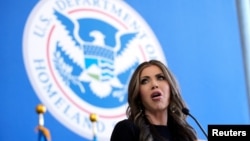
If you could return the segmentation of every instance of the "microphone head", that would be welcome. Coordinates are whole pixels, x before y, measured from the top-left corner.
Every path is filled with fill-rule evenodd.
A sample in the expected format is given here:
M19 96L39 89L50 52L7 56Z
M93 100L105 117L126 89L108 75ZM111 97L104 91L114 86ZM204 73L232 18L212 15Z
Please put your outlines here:
M189 110L187 108L183 108L182 111L185 115L189 115Z

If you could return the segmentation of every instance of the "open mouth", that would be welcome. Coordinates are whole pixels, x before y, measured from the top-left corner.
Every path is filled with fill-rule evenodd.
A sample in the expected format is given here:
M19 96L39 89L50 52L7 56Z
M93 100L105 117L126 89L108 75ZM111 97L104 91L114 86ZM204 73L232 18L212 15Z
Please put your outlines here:
M163 95L159 92L153 92L155 93L151 94L151 98L153 99L157 99L161 97Z

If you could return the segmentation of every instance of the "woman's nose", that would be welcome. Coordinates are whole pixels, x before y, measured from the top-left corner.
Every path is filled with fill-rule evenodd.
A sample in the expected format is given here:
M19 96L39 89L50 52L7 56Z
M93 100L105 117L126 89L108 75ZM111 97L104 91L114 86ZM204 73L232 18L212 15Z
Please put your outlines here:
M158 84L157 81L152 81L152 89L158 88Z

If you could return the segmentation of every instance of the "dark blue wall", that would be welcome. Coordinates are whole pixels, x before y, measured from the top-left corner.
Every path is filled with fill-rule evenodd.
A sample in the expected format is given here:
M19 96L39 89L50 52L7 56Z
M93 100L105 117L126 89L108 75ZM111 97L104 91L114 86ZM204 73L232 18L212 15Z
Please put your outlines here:
M243 59L241 46L238 20L237 15L236 4L234 0L191 0L187 1L179 0L162 0L158 1L152 0L148 0L143 2L138 0L126 0L126 2L142 16L147 22L157 37L161 45L164 49L164 53L168 64L178 79L182 90L183 95L188 104L193 115L195 116L206 130L208 124L250 124L248 109L247 93ZM1 64L0 75L1 100L0 107L1 118L0 141L34 140L38 139L35 130L38 120L35 108L40 101L30 83L24 65L22 47L22 41L25 24L29 14L38 1L34 0L24 1L0 1L0 14L1 20L0 25L0 66ZM64 141L68 140L81 141L84 139L65 127L48 112L45 116L46 125L51 131L53 141ZM204 139L204 136L191 119L190 121L198 131L200 138Z

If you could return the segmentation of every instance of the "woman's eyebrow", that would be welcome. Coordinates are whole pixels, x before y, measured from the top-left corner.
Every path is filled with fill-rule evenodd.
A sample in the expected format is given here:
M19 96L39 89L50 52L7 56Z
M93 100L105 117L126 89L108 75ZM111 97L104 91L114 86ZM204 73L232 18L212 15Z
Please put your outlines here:
M150 78L148 77L150 76L145 75L147 76L141 76L140 79Z
M159 73L154 76L165 75L163 73Z

